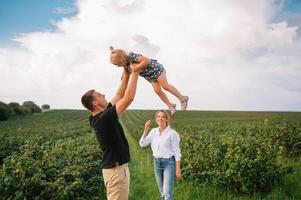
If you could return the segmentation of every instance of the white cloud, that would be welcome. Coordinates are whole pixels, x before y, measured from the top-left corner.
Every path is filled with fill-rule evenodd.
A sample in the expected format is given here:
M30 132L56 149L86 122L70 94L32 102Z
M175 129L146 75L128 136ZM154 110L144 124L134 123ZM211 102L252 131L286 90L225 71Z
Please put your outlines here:
M76 8L69 6L65 6L67 7L58 7L53 10L54 13L59 14L63 14L63 15L75 13L76 12Z
M1 101L21 101L33 99L40 104L47 103L57 108L82 108L80 104L80 97L88 89L95 88L107 94L108 99L113 96L119 82L121 71L109 63L108 59L109 55L108 47L112 45L117 48L122 48L155 58L165 66L169 82L185 94L190 96L190 109L197 109L301 110L301 60L298 54L301 49L300 39L296 33L298 27L289 25L286 21L272 21L273 17L278 13L282 6L271 0L265 1L258 0L252 1L204 1L192 0L188 1L130 0L109 1L87 0L78 0L77 5L78 12L76 16L62 19L55 24L57 30L24 34L14 39L23 47L19 49L0 48L0 65L1 73L0 78L4 84L0 86ZM146 80L140 79L136 98L131 108L166 108L152 90L151 86ZM173 101L177 102L173 96L169 95Z

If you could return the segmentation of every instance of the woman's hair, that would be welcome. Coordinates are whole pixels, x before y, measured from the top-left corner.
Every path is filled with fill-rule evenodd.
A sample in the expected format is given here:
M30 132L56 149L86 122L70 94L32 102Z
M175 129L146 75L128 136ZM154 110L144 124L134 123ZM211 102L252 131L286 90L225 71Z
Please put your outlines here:
M110 62L115 65L120 65L120 63L121 61L126 59L127 57L127 55L125 51L121 49L114 49L113 46L109 46L111 47L109 48L111 52L110 57Z
M157 115L162 112L163 113L164 113L167 120L167 124L166 125L168 126L170 122L170 117L167 111L163 110L158 110L155 114L156 119L157 117Z

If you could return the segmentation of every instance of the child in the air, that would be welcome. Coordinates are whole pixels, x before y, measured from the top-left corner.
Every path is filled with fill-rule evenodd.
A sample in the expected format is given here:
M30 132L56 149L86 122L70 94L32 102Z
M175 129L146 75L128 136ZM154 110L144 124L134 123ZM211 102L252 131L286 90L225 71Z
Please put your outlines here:
M188 96L184 96L173 86L168 83L165 70L162 64L158 63L157 60L149 59L145 57L140 54L136 54L132 52L128 53L121 49L115 49L112 47L110 47L111 52L110 59L111 63L119 67L123 67L130 73L133 71L143 70L138 74L151 83L155 92L168 107L172 115L174 115L176 111L176 104L171 103L166 95L162 90L162 88L167 91L168 91L172 94L178 98L181 104L181 111L187 110ZM136 65L131 66L132 63L136 63Z

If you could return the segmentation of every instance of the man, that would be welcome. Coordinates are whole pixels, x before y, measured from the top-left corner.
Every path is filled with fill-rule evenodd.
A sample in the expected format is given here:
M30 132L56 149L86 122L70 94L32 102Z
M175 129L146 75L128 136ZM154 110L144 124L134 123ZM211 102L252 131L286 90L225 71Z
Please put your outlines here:
M84 107L91 111L89 119L91 127L93 127L95 131L96 137L101 147L103 155L102 160L102 172L108 200L127 200L129 195L130 175L128 167L128 163L130 160L129 146L122 127L118 120L118 118L132 102L135 96L139 72L133 72L131 76L124 70L122 76L120 85L114 98L108 103L105 98L105 95L93 90L86 92L82 97L81 101Z

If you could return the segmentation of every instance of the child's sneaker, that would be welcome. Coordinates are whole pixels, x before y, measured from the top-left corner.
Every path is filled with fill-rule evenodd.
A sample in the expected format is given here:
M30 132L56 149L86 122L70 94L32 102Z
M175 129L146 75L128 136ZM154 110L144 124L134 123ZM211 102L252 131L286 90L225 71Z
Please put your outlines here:
M187 109L188 102L189 98L188 96L184 96L184 98L180 101L181 103L181 110L184 111Z
M171 115L172 117L176 112L176 104L172 104L169 108Z

